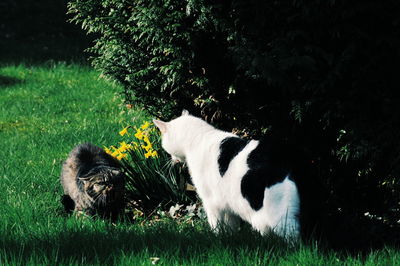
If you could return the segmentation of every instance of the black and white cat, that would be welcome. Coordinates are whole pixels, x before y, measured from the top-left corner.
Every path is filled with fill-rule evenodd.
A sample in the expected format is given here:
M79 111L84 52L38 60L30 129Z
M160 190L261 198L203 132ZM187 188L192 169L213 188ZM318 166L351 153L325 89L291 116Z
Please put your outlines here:
M183 111L181 116L168 122L153 120L154 124L158 127L162 134L162 147L171 155L173 160L185 162L189 169L192 180L201 199L207 215L208 221L212 229L218 230L219 223L234 228L238 227L241 219L250 223L252 227L262 234L266 234L271 231L286 238L297 238L300 233L300 224L299 220L300 204L298 189L291 175L290 166L285 161L285 155L274 147L273 143L254 140L244 140L231 133L219 130L199 118L190 115L187 111Z

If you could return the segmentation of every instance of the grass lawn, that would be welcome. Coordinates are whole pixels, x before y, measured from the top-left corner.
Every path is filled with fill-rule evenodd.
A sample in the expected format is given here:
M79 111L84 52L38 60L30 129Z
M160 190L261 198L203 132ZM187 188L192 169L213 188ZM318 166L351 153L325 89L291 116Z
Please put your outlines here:
M3 28L10 29L9 25L15 25L15 30L0 32L0 239L0 265L152 265L152 261L162 265L375 265L400 265L400 252L393 248L385 248L361 255L335 251L313 244L294 247L287 246L275 239L262 238L258 234L245 230L233 235L225 234L217 236L210 232L205 221L197 221L192 224L166 218L151 224L124 222L111 223L99 220L70 217L64 213L60 201L62 193L59 177L62 162L75 144L88 141L100 146L115 145L119 139L117 132L129 123L139 124L149 117L138 108L126 109L119 94L121 88L99 77L99 73L88 66L82 58L81 51L91 40L83 41L54 22L59 17L62 22L63 9L59 13L43 9L59 2L47 0L33 1L19 17L25 19L14 23L10 17ZM24 1L19 0L15 8L23 6ZM38 29L42 32L33 32Z
M104 264L111 265L150 265L153 258L160 258L158 264L171 265L261 265L270 264L293 265L340 265L344 264L359 265L389 265L400 264L400 253L390 248L372 252L365 256L340 253L321 248L316 245L304 245L294 248L283 245L276 240L264 239L248 231L232 235L214 236L204 222L189 224L167 219L152 225L144 225L122 222L113 224L99 220L81 219L65 216L60 205L61 187L58 180L61 164L73 146L86 140L101 146L118 142L117 131L135 119L140 123L147 116L140 110L127 112L118 93L122 89L98 77L99 73L87 66L54 62L33 66L19 64L0 67L0 137L1 141L0 158L0 265Z

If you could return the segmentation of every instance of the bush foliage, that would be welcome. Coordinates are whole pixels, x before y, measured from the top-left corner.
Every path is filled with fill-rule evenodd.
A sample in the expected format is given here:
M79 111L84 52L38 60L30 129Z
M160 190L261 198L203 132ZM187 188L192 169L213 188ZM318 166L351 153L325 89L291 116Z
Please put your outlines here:
M90 51L94 53L93 64L107 76L124 85L127 102L141 103L152 114L168 119L184 108L226 129L236 128L252 136L274 135L302 147L309 155L315 171L322 180L330 196L328 202L343 212L361 215L367 211L391 219L395 213L398 220L399 196L400 124L400 99L397 92L400 66L400 2L394 0L380 1L367 0L359 1L332 0L328 1L313 0L309 1L291 0L266 1L258 0L209 1L205 0L71 0L68 13L88 32L95 33L97 39Z

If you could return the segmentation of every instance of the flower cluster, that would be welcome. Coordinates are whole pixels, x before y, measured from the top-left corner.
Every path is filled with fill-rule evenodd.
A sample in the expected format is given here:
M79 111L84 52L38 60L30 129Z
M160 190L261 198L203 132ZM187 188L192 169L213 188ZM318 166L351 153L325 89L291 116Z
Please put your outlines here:
M104 150L109 154L115 158L121 160L127 157L131 151L138 151L143 152L144 158L157 158L159 153L153 148L153 144L150 139L153 132L155 132L155 128L150 126L152 124L146 121L138 128L130 126L127 126L118 133L122 136L126 136L130 137L132 134L136 139L128 143L125 141L119 143L119 147L112 146L110 147L105 147ZM134 129L135 133L133 134L130 133L130 129Z

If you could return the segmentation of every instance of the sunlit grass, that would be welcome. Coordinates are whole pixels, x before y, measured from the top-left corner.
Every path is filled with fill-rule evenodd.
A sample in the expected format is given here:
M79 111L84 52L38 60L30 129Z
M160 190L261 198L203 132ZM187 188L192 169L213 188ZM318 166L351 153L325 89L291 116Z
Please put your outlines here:
M62 162L75 144L89 141L102 147L120 142L119 130L130 124L139 124L151 118L136 108L126 109L119 94L121 88L99 77L99 73L90 68L73 64L56 63L39 66L13 65L0 67L0 265L151 265L151 260L163 265L349 265L394 265L400 261L399 252L393 249L374 251L365 256L344 254L320 248L316 245L291 247L273 239L263 238L248 230L234 234L213 235L205 221L186 223L166 218L154 223L107 222L97 219L79 219L64 215L59 201L62 191L58 180Z

